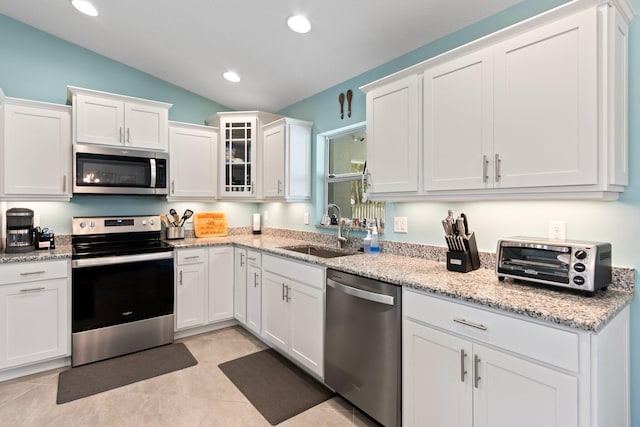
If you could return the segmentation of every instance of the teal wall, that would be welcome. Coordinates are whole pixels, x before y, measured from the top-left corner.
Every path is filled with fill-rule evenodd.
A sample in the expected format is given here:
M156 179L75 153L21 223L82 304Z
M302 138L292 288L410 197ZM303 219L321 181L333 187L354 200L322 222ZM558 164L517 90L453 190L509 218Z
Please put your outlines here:
M169 111L169 120L200 124L204 124L207 117L218 111L229 111L229 108L129 67L40 31L0 14L0 87L7 96L63 104L67 104L67 85L76 86L171 103L173 107ZM8 208L17 206L31 208L41 216L41 223L59 234L69 234L71 230L70 218L74 216L111 214L115 215L154 214L167 211L172 207L180 213L187 207L195 211L226 211L230 226L250 226L251 214L257 211L257 205L252 203L242 204L216 203L169 203L158 197L128 197L74 196L70 203L42 203L8 202L1 206Z
M640 124L636 119L640 111L640 25L637 18L630 28L629 112L630 122L630 184L617 202L558 201L447 203L388 203L386 220L389 224L395 216L407 216L409 233L397 234L387 229L383 238L444 246L440 223L448 208L468 213L481 250L494 251L496 242L501 237L520 234L545 236L549 219L566 220L568 238L608 241L612 243L614 265L640 269L635 241L640 229L637 220L640 216L640 175L635 167L640 164ZM8 96L66 104L66 84L174 103L169 115L172 120L200 123L211 113L228 109L218 104L0 15L0 86ZM527 0L507 10L286 108L279 113L314 122L314 144L316 135L365 120L365 98L357 87L566 2L566 0ZM166 203L159 199L139 197L104 197L94 196L74 197L71 203L5 203L5 207L19 206L32 207L41 214L43 225L50 226L60 233L69 232L69 217L81 215L160 212L172 207L179 211L188 207L195 210L222 210L227 212L231 226L250 224L250 214L259 211L270 215L263 225L314 231L322 208L322 167L314 166L313 203L285 203L252 204L230 203ZM631 305L631 402L640 402L640 303L636 297ZM352 117L341 120L339 116L338 93L354 90ZM632 426L640 427L640 405L632 405ZM323 146L314 146L315 165L323 163ZM311 225L305 226L302 219L305 212L311 213ZM632 0L637 11L640 7L640 0ZM326 61L327 66L340 66Z

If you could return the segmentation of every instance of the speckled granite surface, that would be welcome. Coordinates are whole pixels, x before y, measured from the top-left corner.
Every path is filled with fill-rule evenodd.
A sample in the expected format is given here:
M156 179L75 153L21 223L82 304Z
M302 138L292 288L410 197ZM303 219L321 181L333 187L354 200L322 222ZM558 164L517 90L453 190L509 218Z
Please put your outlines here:
M354 252L361 244L361 239L351 238L347 250L355 254L334 258L321 258L286 250L281 247L312 243L331 247L335 247L335 235L278 229L263 228L262 235L249 234L248 226L230 230L229 236L212 238L195 238L191 232L183 239L167 241L177 248L203 247L233 244L319 265L440 295L587 331L598 331L634 298L635 270L626 268L613 268L613 283L607 291L598 291L591 298L570 290L557 290L548 287L516 283L509 279L499 283L494 272L495 254L481 253L481 261L483 268L469 273L448 272L445 265L446 253L445 247L382 241L382 253L375 255ZM0 263L34 261L67 258L71 258L71 246L61 246L57 245L57 249L49 251L37 251L25 254L0 254Z

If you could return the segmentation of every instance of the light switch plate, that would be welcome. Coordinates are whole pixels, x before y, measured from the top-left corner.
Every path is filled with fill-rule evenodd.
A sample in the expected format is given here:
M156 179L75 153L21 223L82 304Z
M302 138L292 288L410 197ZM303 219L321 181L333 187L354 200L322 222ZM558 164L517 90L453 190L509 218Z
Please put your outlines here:
M408 233L407 217L394 217L394 232L399 233Z
M304 225L309 225L309 214L310 213L306 212L304 214Z

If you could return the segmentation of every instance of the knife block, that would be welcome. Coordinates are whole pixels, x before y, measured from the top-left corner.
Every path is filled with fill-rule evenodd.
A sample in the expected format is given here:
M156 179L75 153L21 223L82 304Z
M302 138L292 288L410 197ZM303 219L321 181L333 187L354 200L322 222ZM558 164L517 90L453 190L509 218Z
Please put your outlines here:
M476 243L475 234L472 232L469 238L465 242L465 252L457 251L459 252L449 251L447 253L447 270L464 273L478 269L480 266L480 261Z

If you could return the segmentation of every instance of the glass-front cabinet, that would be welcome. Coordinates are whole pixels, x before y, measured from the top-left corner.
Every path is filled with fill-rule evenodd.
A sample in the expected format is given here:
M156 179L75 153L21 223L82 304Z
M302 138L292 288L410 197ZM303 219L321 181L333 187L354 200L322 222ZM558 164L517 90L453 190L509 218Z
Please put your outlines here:
M223 134L224 160L224 167L222 173L222 194L226 196L253 197L256 193L256 183L255 176L257 167L255 166L257 143L255 138L257 125L255 117L248 118L221 119L221 129Z

